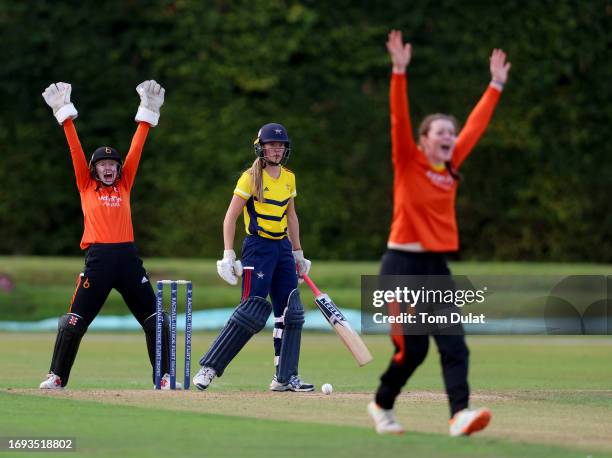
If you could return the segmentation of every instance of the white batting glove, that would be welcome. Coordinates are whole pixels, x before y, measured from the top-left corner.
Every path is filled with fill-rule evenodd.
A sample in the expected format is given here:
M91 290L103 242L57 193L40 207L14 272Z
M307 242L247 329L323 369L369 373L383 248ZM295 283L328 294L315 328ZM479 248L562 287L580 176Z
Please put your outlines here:
M52 109L55 117L61 126L66 119L70 118L74 119L79 115L74 105L70 102L71 90L71 85L63 82L57 82L48 86L42 94L45 101Z
M217 262L217 271L220 277L224 280L231 285L236 285L238 282L238 277L242 277L243 270L242 265L240 261L236 260L236 256L234 250L224 250L223 259L218 261Z
M309 273L312 264L310 260L304 258L303 250L296 250L292 252L295 260L298 277L298 282L301 283L303 282L303 275Z
M165 89L154 80L148 80L143 82L136 87L136 90L140 97L141 102L134 120L138 122L144 121L154 127L158 124L160 113L160 107L164 104Z

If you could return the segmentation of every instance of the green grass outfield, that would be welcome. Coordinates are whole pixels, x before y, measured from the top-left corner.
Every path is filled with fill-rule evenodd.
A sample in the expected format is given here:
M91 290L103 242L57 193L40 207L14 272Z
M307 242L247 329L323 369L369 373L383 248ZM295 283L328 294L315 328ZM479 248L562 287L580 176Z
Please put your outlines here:
M58 316L65 312L74 291L77 276L83 267L83 258L0 256L0 272L10 275L15 284L15 290L9 293L0 290L0 320L32 321ZM227 285L217 276L215 260L189 259L154 259L145 259L145 265L149 272L152 280L167 278L184 278L194 281L194 309L226 307L235 307L239 292L238 288ZM380 262L335 262L314 260L311 275L321 289L329 293L337 304L344 308L359 308L361 275L376 275L380 266ZM570 275L575 274L612 275L612 265L541 263L489 263L461 262L450 264L454 274L473 275ZM104 315L126 315L128 311L119 294L113 291L101 312ZM314 307L312 301L304 300L307 307Z
M56 453L52 456L116 456L120 457L187 456L209 457L226 456L272 457L278 456L407 457L594 457L612 456L612 337L470 337L472 406L488 406L494 411L490 428L469 438L448 438L448 409L442 386L438 357L433 345L425 364L417 372L396 405L399 419L409 432L401 437L382 437L374 433L364 409L390 356L391 345L385 336L365 337L376 360L359 369L334 334L305 334L300 371L306 379L320 385L326 382L334 384L334 393L328 396L318 393L271 393L266 389L273 372L271 335L256 335L221 378L215 380L207 392L153 392L143 336L137 333L109 334L91 333L85 336L66 392L42 393L37 388L48 366L54 335L34 333L0 333L0 359L3 368L0 383L0 436L5 443L8 437L67 437L76 439L76 453ZM194 334L194 362L207 349L214 335L206 333ZM0 452L0 456L41 456L40 452L28 454Z

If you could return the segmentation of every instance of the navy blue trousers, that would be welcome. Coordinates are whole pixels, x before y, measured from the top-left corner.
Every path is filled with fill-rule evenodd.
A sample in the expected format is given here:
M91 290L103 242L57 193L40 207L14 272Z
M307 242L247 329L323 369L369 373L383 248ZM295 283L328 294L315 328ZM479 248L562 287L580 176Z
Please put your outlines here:
M293 289L297 288L297 276L295 262L292 252L291 242L286 238L279 240L266 239L257 235L248 235L244 241L241 256L241 261L243 266L242 289L242 301L251 296L258 296L265 299L270 295L275 321L273 336L275 355L275 365L278 365L278 358L280 354L282 331L284 327L282 319L289 295Z

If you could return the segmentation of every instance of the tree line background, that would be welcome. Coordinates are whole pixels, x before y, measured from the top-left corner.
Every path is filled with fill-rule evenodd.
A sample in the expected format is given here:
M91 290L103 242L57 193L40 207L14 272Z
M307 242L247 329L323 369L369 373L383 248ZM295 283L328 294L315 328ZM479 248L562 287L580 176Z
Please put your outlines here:
M261 124L279 121L287 126L294 148L288 166L296 172L302 241L307 257L323 259L376 259L383 253L391 220L392 196L388 103L390 65L385 46L387 31L397 27L414 46L409 73L409 93L414 126L429 112L449 112L463 122L489 82L488 57L493 47L506 49L512 65L510 78L489 129L463 167L457 207L463 259L612 262L611 68L612 3L606 0L582 1L564 0L480 2L435 1L236 1L142 0L13 2L0 0L0 38L5 53L0 72L0 254L76 255L82 231L82 215L65 137L40 95L50 82L67 81L73 85L72 100L79 111L76 126L88 158L97 145L112 145L125 155L135 128L133 119L139 100L134 87L143 80L154 78L167 88L159 126L150 132L131 197L136 240L144 256L218 257L222 249L222 220L238 176L253 160L252 142Z

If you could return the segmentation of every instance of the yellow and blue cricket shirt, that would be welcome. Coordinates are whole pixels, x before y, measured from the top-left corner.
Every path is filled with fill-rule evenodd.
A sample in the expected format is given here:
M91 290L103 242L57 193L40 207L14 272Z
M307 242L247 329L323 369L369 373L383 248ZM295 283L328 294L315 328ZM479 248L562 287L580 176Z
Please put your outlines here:
M252 192L252 179L248 170L243 173L237 183L234 194L248 201L243 209L245 227L247 234L252 235L256 234L269 239L284 239L287 235L287 209L289 201L297 195L295 179L295 174L282 166L281 171L277 179L270 176L264 168L262 172L262 181L264 201L260 202Z

